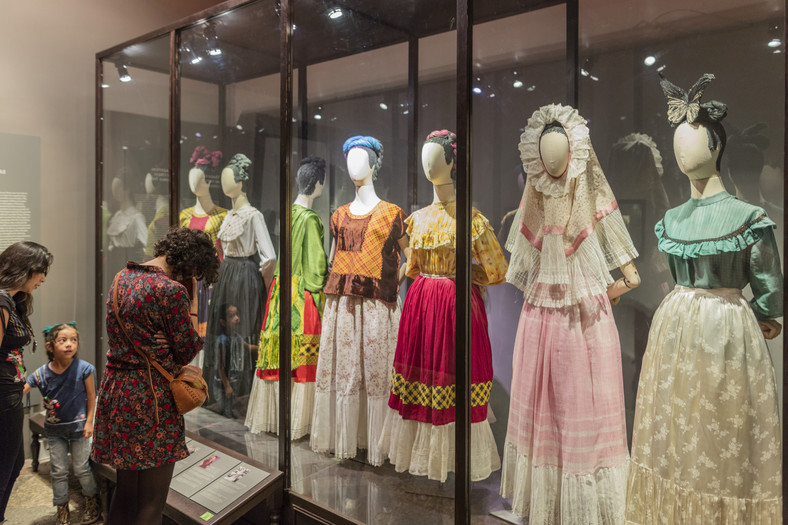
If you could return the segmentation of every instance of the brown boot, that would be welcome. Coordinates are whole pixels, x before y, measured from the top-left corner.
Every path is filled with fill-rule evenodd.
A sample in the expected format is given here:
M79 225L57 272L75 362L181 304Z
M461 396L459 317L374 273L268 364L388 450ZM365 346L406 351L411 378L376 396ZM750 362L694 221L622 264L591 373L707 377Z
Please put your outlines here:
M66 504L57 506L56 519L56 525L70 525L70 517L69 506L67 502Z
M84 511L81 522L81 525L87 525L95 523L101 516L101 507L98 496L94 496L90 497L86 497Z

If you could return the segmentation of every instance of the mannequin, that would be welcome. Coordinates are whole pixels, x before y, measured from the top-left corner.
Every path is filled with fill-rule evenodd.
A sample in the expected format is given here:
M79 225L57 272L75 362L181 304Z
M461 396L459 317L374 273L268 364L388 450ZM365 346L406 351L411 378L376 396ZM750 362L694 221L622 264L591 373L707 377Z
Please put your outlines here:
M396 205L380 200L375 193L374 182L382 164L383 146L375 137L353 136L342 145L349 174L357 192L353 201L338 208L331 218L330 227L333 238L330 259L332 266L325 288L326 298L316 375L315 402L311 427L310 447L317 452L333 452L337 459L355 458L359 449L367 449L367 462L379 466L384 460L378 445L391 382L391 369L400 314L398 291L400 279L400 254L407 251L403 211Z
M221 261L223 257L221 243L218 239L218 232L227 213L227 209L215 205L211 197L210 188L211 182L207 181L208 174L213 178L217 178L217 168L222 157L221 151L210 151L204 146L197 146L190 159L192 167L188 174L189 189L196 198L194 206L183 209L179 215L179 222L181 226L204 231L214 241ZM212 286L206 286L200 281L197 286L198 304L198 333L205 338L207 328L209 304L211 300ZM204 351L202 349L192 364L202 368L204 361Z
M422 163L425 175L433 185L434 203L411 214L406 221L411 249L408 259L407 276L417 279L408 290L400 323L394 360L392 386L382 438L382 449L397 470L445 482L454 465L453 448L455 432L454 401L442 395L456 388L454 379L455 333L456 209L454 178L456 157L456 135L446 130L437 130L428 135L422 149ZM493 376L491 348L487 328L487 318L480 288L504 282L507 264L492 227L480 212L474 208L472 223L473 284L471 301L472 321L471 360L471 385L473 404L471 410L471 478L475 481L484 479L500 467L500 460L487 416L487 408ZM427 389L428 395L418 395Z
M323 288L327 274L327 262L323 244L324 231L321 219L312 209L313 201L322 195L325 182L325 160L319 157L303 158L296 177L299 193L292 207L292 265L291 366L293 384L291 407L291 439L298 439L309 433L314 402L315 376L321 333L321 317L325 300ZM278 265L266 306L260 337L260 352L245 424L253 433L266 432L278 432L278 400L280 353L279 268Z
M574 108L551 104L534 111L522 135L519 147L527 181L518 213L510 231L507 247L511 254L507 280L525 293L514 345L511 398L501 481L501 495L512 500L512 512L535 523L623 524L628 460L620 344L611 304L641 282L632 261L637 255L615 198L605 178L590 141L585 120ZM614 281L609 272L619 266L624 276Z
M665 252L677 287L664 298L652 321L638 388L628 486L627 523L667 522L679 514L685 522L779 523L782 511L780 426L774 370L765 341L778 335L782 327L775 319L782 315L783 281L772 222L762 208L743 202L726 192L719 175L721 156L726 146L726 134L721 122L728 110L724 104L714 101L700 104L700 95L714 76L705 73L687 93L662 77L661 86L670 102L669 120L674 127L674 152L680 168L690 180L692 199L668 211L655 227L660 251ZM749 284L754 299L747 302L740 291Z
M110 219L107 229L107 234L109 238L109 249L118 248L131 248L138 245L145 246L147 239L147 230L142 213L137 209L131 198L130 192L127 188L123 177L114 177L111 183L111 189L112 197L118 205L118 210Z
M234 417L240 413L245 413L247 397L251 388L262 316L263 301L266 294L266 284L272 276L276 260L276 255L262 213L250 204L246 196L246 184L250 176L251 160L243 154L236 154L222 171L221 180L223 192L232 200L233 206L222 223L217 236L221 243L224 255L217 282L213 287L207 330L205 353L206 366L214 367L214 381L222 381L221 372L236 374L238 379L231 403L225 403L220 407L225 415ZM217 346L217 341L243 341L243 350L239 353ZM238 316L238 320L228 325L228 312ZM232 355L236 360L219 362L218 358ZM232 327L232 333L228 332L227 326Z
M147 256L154 257L154 246L156 242L165 235L169 229L169 203L166 195L161 194L159 188L166 185L169 179L168 172L158 168L154 168L146 174L144 184L146 193L149 198L155 198L155 202L154 206L155 212L153 218L148 226L147 233L147 239L144 252Z

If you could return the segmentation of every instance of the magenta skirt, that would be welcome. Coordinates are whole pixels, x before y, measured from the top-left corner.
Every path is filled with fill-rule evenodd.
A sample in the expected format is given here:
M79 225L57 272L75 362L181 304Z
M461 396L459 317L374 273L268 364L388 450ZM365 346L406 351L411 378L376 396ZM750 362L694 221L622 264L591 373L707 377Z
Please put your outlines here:
M401 317L392 374L392 384L389 407L398 411L402 418L437 425L444 425L455 421L455 319L456 287L454 278L430 278L419 276L408 290ZM479 289L475 284L472 288L471 307L472 324L471 329L471 415L473 424L486 420L493 375L491 350L486 313Z

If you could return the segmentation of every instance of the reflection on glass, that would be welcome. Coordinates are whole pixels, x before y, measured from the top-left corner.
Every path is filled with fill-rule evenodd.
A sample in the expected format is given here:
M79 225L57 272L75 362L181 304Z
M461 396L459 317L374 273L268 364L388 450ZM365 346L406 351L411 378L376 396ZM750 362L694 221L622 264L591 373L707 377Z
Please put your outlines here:
M291 439L300 439L310 432L315 394L315 381L321 335L321 321L325 299L323 291L328 269L324 246L324 229L321 217L312 209L314 201L322 195L326 180L326 161L320 157L307 157L302 159L296 175L298 194L292 207L292 240L291 367L293 383L291 398ZM280 342L279 334L280 312L279 300L280 290L280 269L278 263L266 305L260 337L256 377L253 383L245 424L252 433L270 432L278 433Z

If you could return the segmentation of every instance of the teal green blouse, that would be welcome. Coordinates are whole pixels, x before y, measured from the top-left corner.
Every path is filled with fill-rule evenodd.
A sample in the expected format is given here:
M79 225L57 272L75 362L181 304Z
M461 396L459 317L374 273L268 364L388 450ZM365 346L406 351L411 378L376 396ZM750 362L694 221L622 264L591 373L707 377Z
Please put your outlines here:
M664 218L655 225L659 249L667 255L672 275L677 284L688 287L709 289L720 288L735 288L742 289L749 283L754 297L750 302L758 320L773 319L782 315L783 297L783 278L778 251L773 231L775 224L761 208L739 200L725 191L706 198L691 199L678 207L668 210Z

